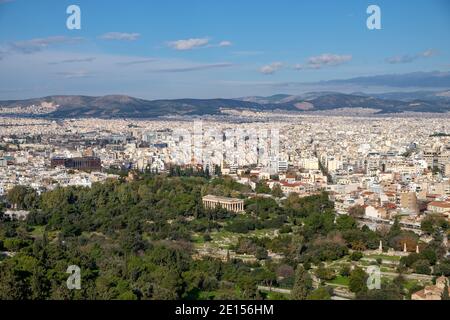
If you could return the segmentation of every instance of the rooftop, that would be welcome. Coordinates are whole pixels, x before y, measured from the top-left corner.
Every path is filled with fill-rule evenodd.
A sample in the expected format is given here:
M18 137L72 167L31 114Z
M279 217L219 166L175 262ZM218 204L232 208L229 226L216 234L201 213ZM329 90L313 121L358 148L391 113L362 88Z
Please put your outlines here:
M239 203L244 201L244 200L236 198L232 198L219 196L211 195L207 195L202 198L202 199L208 201L212 201L226 203Z

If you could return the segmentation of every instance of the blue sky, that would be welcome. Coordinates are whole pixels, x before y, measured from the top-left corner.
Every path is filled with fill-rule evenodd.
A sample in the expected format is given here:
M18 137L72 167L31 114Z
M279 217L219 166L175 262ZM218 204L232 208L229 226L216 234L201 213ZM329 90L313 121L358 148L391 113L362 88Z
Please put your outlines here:
M56 0L0 0L0 99L16 99L57 94L84 94L88 95L125 94L149 99L193 97L197 98L232 97L281 93L298 93L318 88L307 83L364 76L425 71L450 72L450 0L382 1L349 0L345 1L331 0L300 1L296 0L233 0L223 1L193 0L129 0L125 1L87 0L74 1ZM382 30L368 30L366 26L367 6L376 3L381 9ZM76 3L81 9L81 30L67 30L66 25L66 7ZM328 88L347 91L361 89L353 87ZM362 88L369 90L385 90L394 88Z

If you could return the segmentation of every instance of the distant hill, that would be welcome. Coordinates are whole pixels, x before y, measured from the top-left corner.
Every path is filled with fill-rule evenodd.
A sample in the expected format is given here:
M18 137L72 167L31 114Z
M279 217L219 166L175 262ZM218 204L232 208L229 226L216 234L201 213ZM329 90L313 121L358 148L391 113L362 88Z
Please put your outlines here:
M446 101L450 101L450 90L445 91L437 91L439 92L431 91L426 91L404 92L391 92L375 94L355 93L351 93L354 95L359 95L370 96L382 99L394 100L405 101L424 100L439 101L437 100Z
M72 118L87 117L110 118L155 118L165 116L204 115L220 115L224 109L241 110L266 111L278 110L302 112L306 111L311 112L338 109L360 108L375 109L380 114L399 113L408 111L421 112L450 112L450 91L435 92L421 91L422 92L402 93L366 94L365 93L347 94L332 92L314 92L297 95L280 94L267 97L248 97L233 99L186 99L164 100L147 100L121 95L111 95L99 97L73 95L69 96L51 96L40 98L24 100L0 101L1 114L6 115L9 109L11 115L18 114L25 115L32 106L45 106L48 110L44 113L31 115L52 118ZM19 112L22 108L24 112Z
M55 106L55 111L45 114L46 117L55 118L100 117L98 118L153 118L162 116L179 115L189 115L220 114L222 109L234 109L238 110L242 109L255 110L269 110L271 106L264 106L250 102L228 99L188 99L166 100L145 100L122 95L110 95L101 97L79 96L51 96L42 98L25 100L5 101L0 101L0 107L5 109L10 108L25 108L32 105L39 106L43 104L50 104Z
M240 98L245 101L253 101L262 104L272 104L271 108L274 109L308 111L317 111L330 110L344 108L360 108L377 109L381 113L421 112L434 112L441 113L450 111L450 91L435 92L427 91L419 92L397 92L378 94L369 94L361 93L347 94L332 92L311 92L299 95L276 95L268 97L252 97Z

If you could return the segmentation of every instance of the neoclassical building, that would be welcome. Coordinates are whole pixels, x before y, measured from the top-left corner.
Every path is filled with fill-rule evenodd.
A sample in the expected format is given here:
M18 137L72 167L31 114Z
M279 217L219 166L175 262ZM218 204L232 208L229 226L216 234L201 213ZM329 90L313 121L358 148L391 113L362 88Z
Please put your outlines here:
M244 200L235 198L230 198L211 195L207 195L202 198L203 202L203 206L208 209L213 209L219 206L227 210L238 213L244 211Z

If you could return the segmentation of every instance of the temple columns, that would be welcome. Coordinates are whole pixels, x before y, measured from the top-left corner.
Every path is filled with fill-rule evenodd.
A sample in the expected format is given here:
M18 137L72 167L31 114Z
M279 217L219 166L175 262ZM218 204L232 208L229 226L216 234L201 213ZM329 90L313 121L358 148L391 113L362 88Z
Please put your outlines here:
M204 207L208 209L213 209L220 205L222 207L227 210L235 212L240 212L244 211L244 204L241 202L222 202L218 201L204 200L203 203Z

